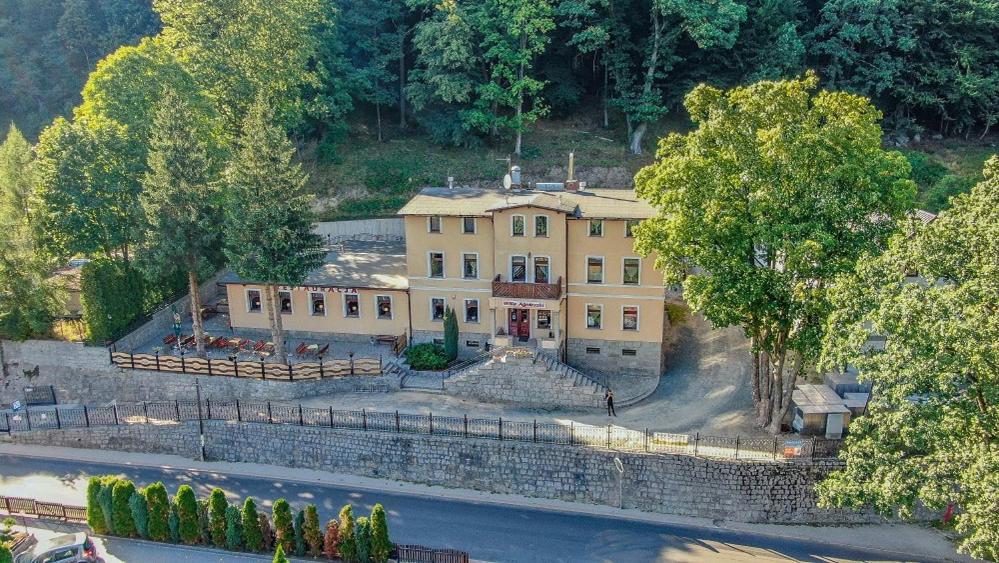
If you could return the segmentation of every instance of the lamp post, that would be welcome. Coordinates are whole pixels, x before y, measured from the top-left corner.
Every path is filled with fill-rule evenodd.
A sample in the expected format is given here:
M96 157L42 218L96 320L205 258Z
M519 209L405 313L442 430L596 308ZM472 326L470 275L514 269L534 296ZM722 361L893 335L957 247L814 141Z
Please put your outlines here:
M181 347L180 337L181 335L181 316L175 305L171 305L171 309L173 314L173 328L175 340L175 350L180 351Z

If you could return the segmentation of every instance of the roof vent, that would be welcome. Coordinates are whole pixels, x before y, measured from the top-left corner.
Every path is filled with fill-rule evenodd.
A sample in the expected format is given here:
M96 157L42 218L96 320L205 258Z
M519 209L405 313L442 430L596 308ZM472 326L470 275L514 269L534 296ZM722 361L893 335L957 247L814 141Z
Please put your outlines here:
M521 171L520 167L515 165L510 168L511 185L511 189L522 189L521 178Z

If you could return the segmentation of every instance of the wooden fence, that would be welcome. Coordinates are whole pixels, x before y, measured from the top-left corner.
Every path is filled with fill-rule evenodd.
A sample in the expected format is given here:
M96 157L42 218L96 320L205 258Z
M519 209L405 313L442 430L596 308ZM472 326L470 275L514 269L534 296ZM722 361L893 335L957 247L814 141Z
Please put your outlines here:
M11 515L23 515L50 519L54 518L74 522L86 522L86 507L59 504L39 501L29 498L0 496L0 510Z
M451 549L435 549L419 545L405 544L398 544L396 547L396 556L398 561L403 562L428 563L469 563L469 555L467 552Z
M164 355L120 352L111 352L111 362L119 368L182 373L196 375L237 377L283 381L315 380L330 377L337 377L361 375L380 375L382 371L382 358L361 358L322 360L318 362L307 362L292 364L269 363L264 361L245 361Z

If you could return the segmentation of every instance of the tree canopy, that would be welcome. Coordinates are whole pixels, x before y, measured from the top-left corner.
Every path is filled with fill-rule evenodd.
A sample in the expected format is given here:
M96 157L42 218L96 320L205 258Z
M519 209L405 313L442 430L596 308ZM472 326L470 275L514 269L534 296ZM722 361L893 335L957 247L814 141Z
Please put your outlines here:
M884 255L869 255L860 261L856 273L837 280L829 295L834 311L830 317L822 361L827 368L852 364L873 387L867 414L852 422L843 455L847 469L835 473L818 488L824 504L853 507L872 506L884 514L914 515L919 503L937 511L956 504L957 530L961 535L960 549L977 557L999 560L999 407L999 157L994 157L986 164L985 179L968 194L961 195L933 223L895 235ZM884 346L868 345L870 334L884 336Z
M653 254L668 283L682 284L686 301L718 327L740 325L752 342L754 357L753 394L761 424L778 431L798 375L814 363L818 356L824 320L828 314L827 289L835 275L851 270L858 256L881 247L894 227L893 220L909 209L914 193L907 162L901 154L881 149L880 113L862 97L817 89L818 78L810 74L801 79L761 83L725 91L702 85L688 95L684 104L698 128L688 134L671 134L660 142L656 163L640 171L636 178L636 192L655 207L658 215L637 227L636 249Z

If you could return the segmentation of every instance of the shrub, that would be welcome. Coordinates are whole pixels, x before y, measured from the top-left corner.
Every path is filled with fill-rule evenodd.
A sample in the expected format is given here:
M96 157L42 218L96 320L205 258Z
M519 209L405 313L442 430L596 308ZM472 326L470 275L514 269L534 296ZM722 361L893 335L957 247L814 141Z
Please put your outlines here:
M275 542L285 548L285 552L293 552L295 547L295 531L290 506L286 499L281 498L275 501L272 509L274 528Z
M325 532L323 540L323 555L330 559L334 559L340 556L339 547L339 524L335 519L331 519L326 523Z
M175 503L171 503L169 512L168 521L169 538L172 543L180 543L180 521L177 507Z
M11 552L9 548L4 544L0 544L0 563L13 563L13 557Z
M236 551L242 549L243 543L243 532L241 518L241 511L235 506L227 506L225 512L225 521L226 525L225 538L225 548Z
M103 476L101 483L101 490L99 496L99 502L104 519L106 533L113 533L114 531L112 516L113 512L113 487L118 478L113 476Z
M320 525L317 507L313 504L308 504L304 511L303 535L310 555L315 556L320 556L323 546L323 534Z
M370 521L371 533L371 558L378 563L382 563L387 562L392 549L392 545L389 536L385 511L382 505L379 503L374 505L371 515Z
M142 315L145 295L145 285L141 272L137 269L128 265L120 259L96 258L83 266L80 275L82 315L91 341L100 342L115 338L131 323Z
M307 544L304 535L304 531L305 517L304 510L299 510L296 515L294 521L294 554L299 557L305 555L307 548Z
M122 537L133 537L136 533L136 528L129 503L131 496L137 492L134 485L130 480L115 480L112 491L112 529L115 534Z
M155 541L165 541L171 538L169 525L170 509L170 504L166 489L162 482L157 482L145 488L145 495L148 508L148 537Z
M272 549L274 542L274 537L270 521L266 514L260 513L258 516L258 522L261 535L262 547L263 551L268 552Z
M255 503L252 497L248 497L245 501L242 510L241 515L243 534L243 543L249 551L258 552L262 550L263 546L263 540L260 523L260 519L257 511Z
M189 485L183 485L178 488L174 501L177 509L179 540L186 544L192 544L197 543L201 535L201 531L199 523L199 506L193 490Z
M439 370L443 369L447 366L448 360L443 347L432 343L422 343L410 347L406 349L404 355L411 368L417 370Z
M90 478L88 482L87 493L87 524L95 534L105 534L109 531L107 528L101 501L102 483L102 479L95 476Z
M211 491L209 499L209 513L211 536L211 542L217 547L224 547L227 542L227 510L229 504L222 489L216 487Z
M339 542L338 546L340 553L342 559L346 561L355 561L357 553L355 538L355 523L351 505L345 505L341 510L339 514Z
M452 307L446 307L445 314L443 319L444 339L444 352L448 362L455 360L457 356L458 348L458 326L455 312Z
M209 516L209 504L208 499L200 499L197 501L198 515L198 519L199 537L198 541L207 545L212 545L212 533Z
M285 553L281 545L279 543L274 554L273 563L289 563L289 561L285 555Z
M142 490L138 490L132 494L128 502L135 528L139 536L144 539L149 537L149 516L147 500Z
M371 559L371 528L369 518L362 516L357 519L355 536L356 548L356 560L361 563L368 563Z

